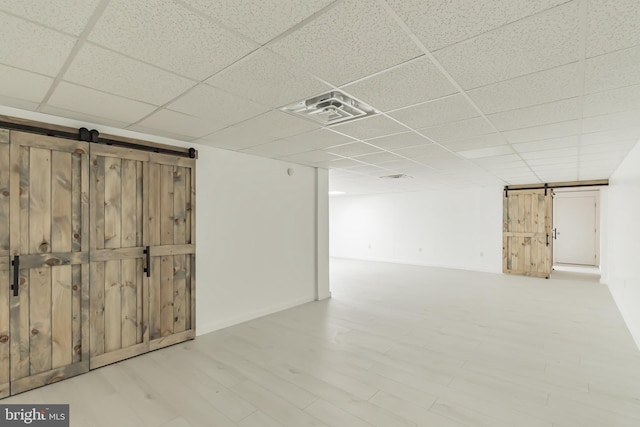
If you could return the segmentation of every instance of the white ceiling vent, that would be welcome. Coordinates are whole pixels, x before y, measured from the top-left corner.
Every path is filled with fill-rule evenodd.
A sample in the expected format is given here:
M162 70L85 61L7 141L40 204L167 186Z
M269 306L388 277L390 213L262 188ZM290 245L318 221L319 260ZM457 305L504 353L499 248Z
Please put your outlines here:
M323 125L331 125L376 114L376 112L372 107L354 99L339 91L334 91L292 104L282 108L283 111L310 119Z

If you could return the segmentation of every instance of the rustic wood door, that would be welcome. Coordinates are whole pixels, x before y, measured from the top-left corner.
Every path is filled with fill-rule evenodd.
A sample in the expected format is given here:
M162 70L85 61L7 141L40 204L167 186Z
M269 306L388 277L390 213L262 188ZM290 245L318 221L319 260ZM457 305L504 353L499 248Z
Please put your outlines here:
M147 297L147 281L143 274L145 258L143 240L144 209L143 204L143 170L149 154L145 152L104 145L91 144L91 207L90 211L92 227L91 234L91 288L90 317L91 369L102 366L146 352L149 348L146 301Z
M10 131L10 242L12 261L18 271L17 290L9 294L10 306L10 364L11 395L89 371L88 316L89 276L88 259L89 241L88 172L88 143L61 139L40 135Z
M549 278L552 268L552 246L551 241L552 219L552 191L547 189L538 189L534 190L510 190L503 196L503 272L507 273Z
M195 333L195 160L191 159L160 154L151 153L149 162L145 168L145 185L148 203L146 230L145 236L150 254L149 279L149 328L151 349L160 348L193 338Z
M9 396L10 392L10 319L10 261L11 257L10 244L10 158L9 130L0 129L0 398Z

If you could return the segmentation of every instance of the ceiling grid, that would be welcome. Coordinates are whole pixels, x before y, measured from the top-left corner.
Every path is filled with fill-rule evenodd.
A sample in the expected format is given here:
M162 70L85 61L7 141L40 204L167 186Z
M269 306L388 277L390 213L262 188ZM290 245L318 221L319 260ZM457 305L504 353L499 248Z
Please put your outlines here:
M267 7L263 1L151 0L140 2L117 0L46 0L0 1L0 37L7 48L0 51L0 105L76 119L276 159L330 169L330 188L352 194L409 191L608 178L640 137L640 3L634 0L502 0L488 3L429 0L271 0ZM284 113L281 107L338 90L375 109L376 115L328 126ZM413 178L393 180L378 178L398 173Z

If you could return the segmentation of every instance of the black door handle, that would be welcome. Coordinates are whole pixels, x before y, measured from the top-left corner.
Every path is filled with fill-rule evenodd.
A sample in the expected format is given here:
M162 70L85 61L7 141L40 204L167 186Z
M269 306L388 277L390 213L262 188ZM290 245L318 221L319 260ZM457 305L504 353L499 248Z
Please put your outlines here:
M14 256L14 260L12 261L13 271L13 283L11 287L13 291L13 296L18 296L19 294L19 256Z
M555 241L557 238L557 230L558 229L554 228L552 230L552 237Z
M147 246L146 247L143 251L143 252L146 256L146 260L145 264L144 271L145 272L147 277L150 277L151 272L150 263L150 248L151 247Z

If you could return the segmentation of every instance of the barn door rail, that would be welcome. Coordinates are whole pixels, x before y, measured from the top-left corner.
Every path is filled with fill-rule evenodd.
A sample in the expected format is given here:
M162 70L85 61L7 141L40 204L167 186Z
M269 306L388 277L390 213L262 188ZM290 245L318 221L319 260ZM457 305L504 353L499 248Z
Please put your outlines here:
M566 188L591 187L608 186L609 182L608 179L603 179L601 180L591 180L579 181L559 182L545 183L521 185L508 185L504 187L504 193L505 197L508 197L510 191L525 190L544 190L546 195L549 189Z
M90 130L84 127L77 129L32 121L5 116L0 115L0 128L44 135L58 138L65 139L117 146L127 148L196 159L197 159L197 150L194 148L184 148L167 145L148 142L129 138L109 136L110 137L101 137L99 131L94 129Z

